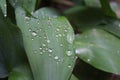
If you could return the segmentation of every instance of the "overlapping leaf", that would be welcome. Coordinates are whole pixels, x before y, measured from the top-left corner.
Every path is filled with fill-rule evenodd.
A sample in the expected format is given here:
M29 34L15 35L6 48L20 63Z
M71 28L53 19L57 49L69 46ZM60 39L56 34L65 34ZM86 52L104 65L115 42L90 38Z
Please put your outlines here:
M73 49L73 45L74 35L73 30L70 25L66 18L62 17L57 17L59 16L53 17L55 16L49 16L49 13L51 13L52 10L51 10L47 13L42 9L39 10L32 14L37 18L35 18L26 16L24 11L20 8L19 7L16 11L16 13L17 23L20 28L22 31L24 42L24 44L30 64L32 68L32 71L34 76L34 80L68 80L72 71L74 63L75 57ZM44 16L41 18L38 16L42 14ZM47 14L48 16L46 16ZM42 13L43 12L45 13Z
M91 30L85 32L81 35L76 36L75 49L76 47L76 53L81 59L95 67L102 70L113 73L118 74L120 74L120 67L119 63L120 59L119 56L120 58L120 40L114 36L103 30L95 29Z

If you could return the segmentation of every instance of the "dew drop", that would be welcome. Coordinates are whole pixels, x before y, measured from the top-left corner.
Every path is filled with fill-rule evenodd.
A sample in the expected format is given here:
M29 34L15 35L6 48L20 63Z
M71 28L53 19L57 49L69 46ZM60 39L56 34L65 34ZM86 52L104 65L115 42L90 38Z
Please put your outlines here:
M59 35L56 35L56 39L58 36Z
M57 27L56 31L60 31L59 27L58 29Z
M47 40L47 43L50 43L50 40Z
M25 18L28 22L30 19L30 18L26 16L25 17Z
M51 54L48 55L51 56Z
M92 59L87 59L88 62L92 61L90 60Z
M46 44L41 44L44 46L46 46Z
M7 17L7 14L4 14L4 17Z
M68 64L68 68L71 68L73 66L69 65Z
M48 53L49 51L51 54L52 50L53 49L48 49Z
M66 52L67 56L71 56L72 54L72 52L70 51L68 51Z
M29 30L30 33L32 31L30 27Z
M39 49L42 50L41 46Z
M55 56L54 59L57 60L59 59L58 56Z
M41 55L44 53L40 52Z
M34 30L32 33L33 36L37 36L37 34Z
M60 37L63 35L59 34Z
M61 48L63 45L64 44L60 44Z
M74 34L68 34L67 37L67 41L72 44L74 39Z

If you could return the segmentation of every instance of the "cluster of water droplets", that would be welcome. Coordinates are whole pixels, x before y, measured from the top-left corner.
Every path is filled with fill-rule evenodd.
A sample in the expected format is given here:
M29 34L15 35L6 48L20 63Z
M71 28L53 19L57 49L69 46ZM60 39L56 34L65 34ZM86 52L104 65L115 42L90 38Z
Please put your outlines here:
M30 18L26 16L25 19L27 23L28 26L30 26L28 30L30 32L31 38L32 41L36 39L40 39L40 40L44 41L44 43L40 43L40 46L37 48L39 49L33 50L35 54L39 54L42 55L47 54L47 55L55 60L57 64L62 63L64 61L63 58L62 58L58 55L54 54L54 51L56 51L52 48L47 46L52 42L44 30L44 29L39 28L41 27L38 27L34 28L36 27L32 28L31 25L30 21L31 19ZM63 42L65 39L68 43L72 44L74 39L74 38L73 34L68 34L69 28L65 25L64 24L64 29L62 26L58 26L55 30L55 35L56 33L55 37L59 40L63 38ZM73 53L71 50L66 50L66 52L65 52L67 56L68 57L72 57ZM50 22L51 18L48 18L49 22L49 25L46 27L51 28L52 27L52 23ZM69 63L67 67L71 69L72 65L70 64ZM59 46L63 48L64 46L64 45L61 41L61 44ZM36 21L37 25L40 25L39 21Z

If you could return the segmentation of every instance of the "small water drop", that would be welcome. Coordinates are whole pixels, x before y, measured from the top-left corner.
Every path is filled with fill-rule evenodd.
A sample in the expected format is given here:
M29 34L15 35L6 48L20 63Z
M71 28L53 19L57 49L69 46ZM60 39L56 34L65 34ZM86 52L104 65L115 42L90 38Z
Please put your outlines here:
M87 59L88 62L92 61L90 60L92 59Z
M56 35L56 39L58 36L59 35Z
M51 48L47 50L49 51L47 52L50 52L51 54L52 50Z
M63 35L59 34L57 34L61 37Z
M73 66L69 65L68 64L68 68L71 68Z
M50 40L47 40L47 43L50 43Z
M31 30L33 29L29 28L29 32L33 31Z
M67 41L72 44L74 39L74 34L68 34L67 37Z
M57 60L59 59L58 56L55 56L54 59Z
M39 49L42 50L41 46Z
M41 44L44 46L46 46L46 44Z
M7 14L4 14L4 17L7 17Z
M30 40L35 40L33 38Z
M60 44L61 48L63 45L64 44Z
M51 56L51 54L48 55Z
M26 16L25 17L25 18L28 22L30 19L30 18Z
M40 52L41 55L44 53Z
M34 30L32 33L33 36L37 36L37 34Z
M59 27L58 29L57 27L56 31L60 31Z
M71 56L72 54L72 52L70 51L68 51L66 52L67 56Z

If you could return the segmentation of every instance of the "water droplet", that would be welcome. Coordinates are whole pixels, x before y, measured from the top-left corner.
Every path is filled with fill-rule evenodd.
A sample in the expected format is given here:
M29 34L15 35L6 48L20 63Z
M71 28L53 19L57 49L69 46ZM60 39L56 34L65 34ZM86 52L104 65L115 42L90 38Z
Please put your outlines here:
M37 36L37 34L34 30L32 33L33 36Z
M58 29L57 27L56 31L60 31L59 27Z
M30 40L35 40L33 38Z
M33 29L29 28L29 32L33 31L31 30Z
M72 54L72 52L70 51L68 51L66 52L67 56L71 56Z
M74 39L74 34L68 34L67 37L67 41L72 44Z
M25 18L28 22L30 19L30 18L26 16L25 17Z
M54 59L57 60L59 59L58 56L55 56Z
M4 14L4 17L7 17L7 14Z
M41 55L44 53L40 52Z
M47 40L47 43L50 43L50 40Z
M53 49L48 49L48 53L49 51L51 54L52 50Z
M87 59L88 62L92 61L90 60L92 59Z
M48 55L51 56L51 54Z
M64 44L60 44L61 48L63 45Z
M60 37L63 35L59 34Z
M41 46L39 49L42 50Z
M71 68L73 66L69 65L68 64L68 68Z
M58 37L58 35L55 36Z
M44 46L46 46L46 44L41 44Z

